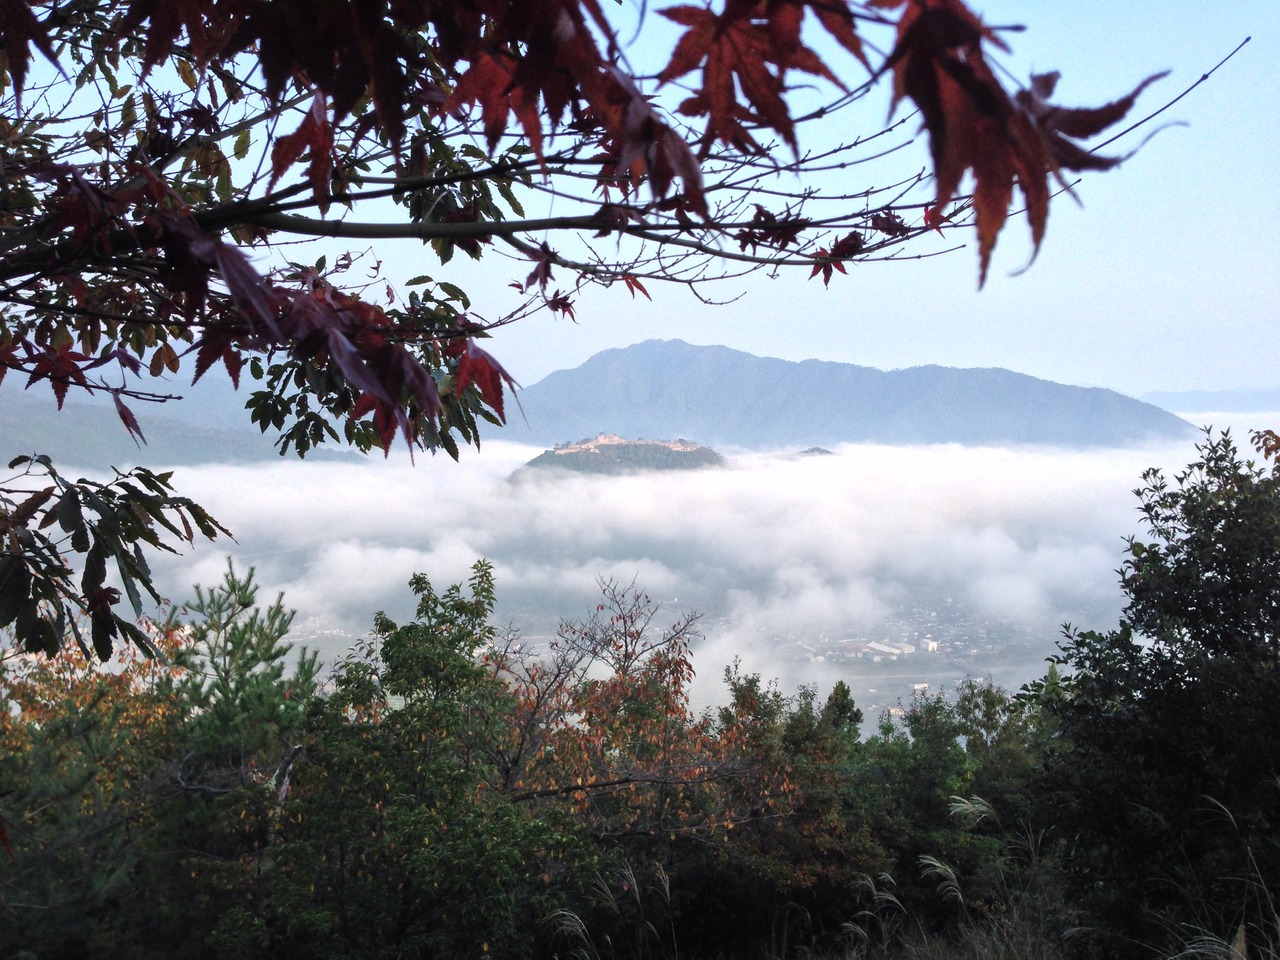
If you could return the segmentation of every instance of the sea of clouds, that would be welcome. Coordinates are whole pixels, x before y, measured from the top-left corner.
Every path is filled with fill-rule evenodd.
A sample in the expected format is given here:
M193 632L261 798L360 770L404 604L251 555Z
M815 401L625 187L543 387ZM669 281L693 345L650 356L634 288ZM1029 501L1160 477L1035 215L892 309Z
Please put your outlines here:
M832 682L832 669L779 657L780 637L875 635L876 627L908 607L943 603L1043 639L1043 645L999 680L1013 685L1039 675L1064 622L1101 629L1115 624L1123 603L1116 579L1126 537L1142 533L1133 491L1147 466L1175 470L1195 457L1192 445L1097 450L849 445L819 456L732 454L723 469L613 477L551 474L510 476L540 450L491 441L457 462L430 456L344 461L179 467L174 483L231 529L237 540L202 545L156 567L162 591L177 601L191 596L190 585L220 581L229 556L239 569L254 567L267 599L280 590L325 657L340 655L350 638L365 633L379 609L400 622L413 616L409 576L424 572L439 589L465 579L477 558L495 565L499 618L534 640L552 635L559 620L584 618L599 600L599 578L636 584L664 607L657 622L672 622L685 610L701 611L706 638L695 652L703 699L710 702L723 666L738 657L746 669L793 684Z

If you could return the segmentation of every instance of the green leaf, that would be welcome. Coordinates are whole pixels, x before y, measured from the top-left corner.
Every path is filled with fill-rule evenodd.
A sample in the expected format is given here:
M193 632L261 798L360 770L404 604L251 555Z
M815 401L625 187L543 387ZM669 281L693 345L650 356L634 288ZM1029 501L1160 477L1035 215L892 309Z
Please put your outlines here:
M131 605L136 615L141 615L142 609L141 597L137 584L138 577L129 562L130 558L124 554L119 554L117 558L117 568L120 574L122 584L129 599ZM148 587L150 587L149 581L145 581ZM135 549L139 548L135 544Z
M160 651L156 648L148 634L133 624L122 618L117 617L115 623L117 630L133 643L149 657L165 660Z
M470 309L471 304L468 296L462 289L451 283L445 281L441 281L438 286L446 295L450 299L460 303L466 309Z
M439 438L440 444L454 461L458 461L460 457L460 452L457 444L449 431L445 430L440 433Z
M39 605L32 599L22 607L16 618L13 629L14 634L22 648L30 652L42 652L52 656L58 651L58 637L54 634L52 624L40 616Z
M54 511L60 527L66 533L73 533L84 525L78 492L75 487L70 487L63 495Z
M210 540L215 540L220 532L231 538L230 532L215 520L201 507L193 502L185 505L192 518L203 535Z
M500 181L497 185L501 195L515 214L520 217L524 217L524 209L516 197L509 182Z

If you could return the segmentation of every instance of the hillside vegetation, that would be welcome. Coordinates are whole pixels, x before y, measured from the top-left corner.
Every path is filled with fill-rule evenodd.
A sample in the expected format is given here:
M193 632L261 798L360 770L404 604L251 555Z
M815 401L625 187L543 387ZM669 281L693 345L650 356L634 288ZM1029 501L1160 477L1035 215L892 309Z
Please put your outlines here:
M615 436L602 434L598 438L558 446L539 455L518 471L517 476L528 470L563 470L579 473L614 475L650 471L698 469L723 465L724 459L715 450L683 440L673 441L628 440Z
M1123 560L1124 620L1110 631L1069 631L1046 677L1015 695L974 679L947 694L921 696L865 736L848 686L788 692L734 667L725 672L721 708L699 714L688 704L697 616L667 617L637 589L604 581L599 605L583 619L565 621L550 648L534 650L493 626L494 572L479 561L469 582L438 591L426 577L413 578L417 617L403 625L378 615L372 632L322 680L315 656L288 648L291 612L259 601L252 574L233 571L147 631L165 659L144 659L128 644L105 670L75 651L0 660L0 846L0 953L28 957L554 957L627 958L1272 956L1279 943L1271 897L1280 887L1275 825L1280 814L1280 689L1275 666L1280 603L1280 438L1260 435L1266 466L1244 462L1228 437L1206 439L1197 462L1173 479L1150 471L1139 494L1147 528Z

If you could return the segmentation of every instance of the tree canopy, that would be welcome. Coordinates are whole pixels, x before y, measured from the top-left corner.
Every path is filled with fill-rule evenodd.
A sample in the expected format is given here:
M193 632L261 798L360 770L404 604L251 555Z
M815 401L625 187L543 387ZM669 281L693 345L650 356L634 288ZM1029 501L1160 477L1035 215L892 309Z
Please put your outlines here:
M1280 601L1280 470L1273 433L1258 434L1254 440L1267 458L1260 464L1242 457L1229 433L1205 435L1195 462L1170 478L1158 469L1148 470L1138 491L1147 535L1130 539L1120 574L1126 606L1117 630L1067 632L1058 662L1069 670L1064 689L1043 700L1058 727L1045 775L1047 810L1061 832L1093 837L1075 852L1075 874L1102 926L1144 940L1191 922L1224 941L1248 927L1250 939L1275 929L1271 895L1280 873L1274 830L1280 817L1280 714L1275 707L1280 690L1276 666Z
M583 620L564 621L546 656L492 624L495 584L490 566L479 561L468 581L439 590L421 574L409 583L418 605L409 623L376 616L373 631L318 684L314 653L290 654L284 598L260 605L254 575L232 569L151 633L167 664L125 646L103 670L72 647L48 657L0 658L0 938L4 956L271 957L303 955L379 958L435 956L757 957L769 942L830 955L871 920L867 878L893 872L901 898L923 919L956 933L954 912L916 865L921 853L948 858L998 910L1016 900L990 881L1000 875L998 839L951 822L945 798L962 784L1025 783L1026 751L987 749L1001 740L1026 742L1006 693L973 684L954 706L936 697L914 701L900 726L885 716L877 736L861 739L861 712L843 683L821 701L811 687L791 696L735 667L726 672L726 706L698 714L688 704L696 617L666 621L659 607L635 587L602 580L600 602Z
M0 133L0 374L49 385L59 407L72 387L110 396L127 431L145 439L137 402L173 399L172 378L249 375L251 421L300 454L327 440L386 450L395 442L457 455L459 442L478 443L480 422L503 423L512 377L482 344L489 331L541 309L573 315L575 289L597 282L643 296L659 280L695 287L753 270L795 267L827 283L861 261L902 257L921 233L976 227L980 283L1010 209L1020 204L1038 249L1054 189L1069 189L1066 171L1105 169L1117 163L1078 144L1122 118L1144 86L1097 110L1051 106L1056 73L1033 76L1024 89L1006 90L988 56L1007 43L959 0L742 0L641 9L637 25L598 0L388 2L384 0L2 0ZM113 558L135 609L151 584L143 552L223 531L195 505L173 494L167 475L125 473L101 490L70 482L39 457L23 461L1 504L7 543L0 583L0 617L26 647L52 649L77 617L89 617L100 654L129 629L103 571ZM517 306L492 316L457 285L424 273L397 292L376 265L357 281L353 253L302 260L297 243L319 236L340 243L418 237L441 263L499 248L516 257ZM887 130L848 131L839 118L885 79L891 110L910 100L928 133L933 170L865 189L848 181L856 164L892 148ZM71 582L67 556L86 556L81 583Z

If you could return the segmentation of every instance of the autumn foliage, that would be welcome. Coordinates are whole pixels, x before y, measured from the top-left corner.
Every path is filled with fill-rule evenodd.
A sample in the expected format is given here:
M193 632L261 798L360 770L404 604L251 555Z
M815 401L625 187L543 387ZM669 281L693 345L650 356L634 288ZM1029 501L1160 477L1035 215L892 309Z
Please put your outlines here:
M370 957L463 953L530 956L575 946L552 920L565 912L626 938L633 915L619 916L598 896L614 897L619 876L639 909L658 908L651 885L665 877L670 938L731 952L749 951L767 913L788 900L810 904L825 918L856 908L858 872L895 869L900 834L857 821L880 802L906 798L873 783L909 744L896 738L860 745L859 714L845 687L819 708L810 693L792 699L735 670L726 676L730 705L717 712L694 712L687 701L697 620L685 615L662 627L659 608L634 587L603 582L600 606L584 620L565 622L553 647L535 652L492 626L493 582L489 565L478 563L469 582L437 591L425 577L414 577L417 613L409 624L376 617L375 630L319 686L314 656L303 652L291 668L284 636L293 618L279 602L260 606L253 576L234 572L148 633L167 663L125 648L106 672L72 648L51 658L15 657L0 663L0 691L8 705L0 731L0 811L7 863L0 865L0 948L57 954L126 948L146 956L262 956L353 952ZM940 767L910 786L937 799L933 777L958 775Z
M952 217L947 213L966 174L973 175L972 203L978 237L981 283L985 280L992 251L1009 212L1015 184L1021 192L1035 251L1043 241L1054 179L1060 189L1071 190L1060 171L1108 170L1121 159L1096 155L1071 141L1095 135L1124 117L1143 88L1166 74L1149 76L1129 95L1098 109L1068 109L1049 104L1059 74L1033 75L1029 88L1008 95L986 58L984 45L1007 51L1008 46L963 3L946 0L931 2L886 2L878 6L905 8L898 24L898 41L885 64L894 74L893 104L908 96L920 111L929 133L936 185L934 204L925 212L925 223L936 227Z

